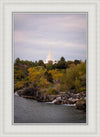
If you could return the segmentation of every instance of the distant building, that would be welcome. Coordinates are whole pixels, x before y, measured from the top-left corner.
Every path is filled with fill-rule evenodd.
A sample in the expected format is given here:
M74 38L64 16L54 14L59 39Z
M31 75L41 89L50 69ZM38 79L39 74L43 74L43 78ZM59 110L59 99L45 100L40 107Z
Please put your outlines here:
M51 47L50 45L49 50L49 52L47 57L46 60L45 64L49 64L47 63L54 64L55 63L52 52Z

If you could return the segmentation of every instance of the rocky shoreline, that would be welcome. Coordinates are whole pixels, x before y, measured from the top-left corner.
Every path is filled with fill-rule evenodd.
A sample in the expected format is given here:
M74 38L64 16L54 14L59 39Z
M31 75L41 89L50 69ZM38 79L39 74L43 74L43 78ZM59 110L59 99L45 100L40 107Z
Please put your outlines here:
M24 89L19 89L21 90L16 91L18 95L22 97L36 100L40 102L51 102L55 104L60 104L58 105L63 104L74 104L75 108L80 110L84 110L82 111L86 112L86 92L75 93L74 91L61 92L61 91L56 95L46 95L43 93L34 89L30 88L22 88Z

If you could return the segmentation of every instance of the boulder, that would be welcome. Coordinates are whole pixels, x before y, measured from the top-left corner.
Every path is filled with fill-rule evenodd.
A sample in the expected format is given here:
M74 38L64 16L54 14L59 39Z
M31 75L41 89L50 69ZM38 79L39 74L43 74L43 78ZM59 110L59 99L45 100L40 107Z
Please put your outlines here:
M57 105L61 104L62 101L61 100L57 100L53 103L55 104L59 104Z
M77 108L77 109L86 111L86 100L84 99L82 99L78 101L77 100L75 108Z

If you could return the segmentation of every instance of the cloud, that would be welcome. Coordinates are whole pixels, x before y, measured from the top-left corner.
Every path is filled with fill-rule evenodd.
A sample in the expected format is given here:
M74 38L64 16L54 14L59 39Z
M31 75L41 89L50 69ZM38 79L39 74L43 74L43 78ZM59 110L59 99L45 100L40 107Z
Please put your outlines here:
M85 59L86 57L86 48L87 44L86 40L87 26L87 15L85 14L14 14L14 40L15 54L15 58L18 57L29 59L33 60L38 59L41 57L44 59L48 52L49 45L51 45L57 60L59 56L65 55L67 59L67 57L75 58L79 56L80 59Z
M79 31L86 30L86 24L87 26L86 17L87 17L86 14L41 14L43 15L39 14L15 14L14 17L14 22L15 22L14 24L16 28L14 29L21 30L36 30L34 29L38 30L42 30L40 31L47 30L51 31L53 30L58 31L79 30Z

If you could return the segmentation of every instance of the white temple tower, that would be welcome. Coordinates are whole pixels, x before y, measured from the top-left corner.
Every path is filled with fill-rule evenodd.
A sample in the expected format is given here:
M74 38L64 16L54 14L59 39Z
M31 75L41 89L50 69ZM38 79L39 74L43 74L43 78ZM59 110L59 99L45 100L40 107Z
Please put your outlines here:
M45 63L47 64L48 63L52 63L50 62L54 63L53 54L52 55L51 45L49 48L49 52Z

